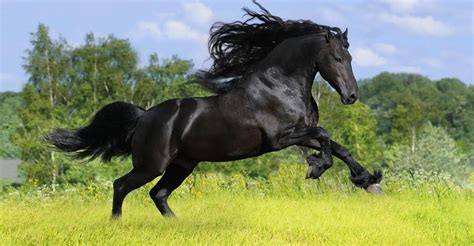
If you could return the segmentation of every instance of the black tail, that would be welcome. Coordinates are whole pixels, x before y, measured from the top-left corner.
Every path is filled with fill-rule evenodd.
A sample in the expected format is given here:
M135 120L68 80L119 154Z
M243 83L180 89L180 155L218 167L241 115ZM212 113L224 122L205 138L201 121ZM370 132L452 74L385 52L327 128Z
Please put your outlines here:
M74 130L62 129L57 129L46 136L46 140L61 150L67 152L73 152L76 158L84 158L89 156L93 159L101 156L102 160L106 162L111 160L113 156L127 156L131 154L131 141L135 131L136 124L139 118L145 111L143 108L124 102L115 102L105 106L96 113L90 124L82 128Z

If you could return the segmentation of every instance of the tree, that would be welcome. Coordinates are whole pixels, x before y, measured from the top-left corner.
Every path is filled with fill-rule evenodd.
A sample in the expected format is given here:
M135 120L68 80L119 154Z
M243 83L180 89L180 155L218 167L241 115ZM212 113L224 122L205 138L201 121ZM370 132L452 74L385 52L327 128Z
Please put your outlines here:
M29 75L29 80L22 93L23 99L25 103L25 108L21 111L20 116L23 124L17 130L13 137L14 142L21 148L21 156L23 161L21 168L30 176L39 176L51 183L55 185L60 168L55 160L55 155L53 151L45 146L41 140L43 135L53 126L58 124L58 122L64 120L61 116L64 116L64 105L67 100L65 96L67 89L62 83L65 79L65 73L68 59L67 46L64 40L54 42L50 39L47 26L39 24L37 32L31 34L31 43L34 48L27 50L24 68Z
M39 25L37 31L31 34L31 48L26 51L24 68L29 77L28 82L21 93L24 103L24 108L20 113L21 125L12 136L13 141L21 150L21 169L25 174L27 178L37 179L40 184L55 184L78 179L78 175L66 175L72 172L85 171L86 166L60 155L56 156L54 150L43 141L44 136L54 128L77 128L86 124L99 108L113 101L119 100L134 103L148 108L153 105L169 98L182 97L204 94L203 90L186 83L192 62L174 57L168 60L159 61L156 55L150 56L150 64L144 68L139 69L137 55L127 40L119 39L111 35L105 38L96 39L93 34L86 34L85 45L70 47L64 39L52 40L49 36L47 26Z
M10 139L12 134L21 123L19 116L19 112L22 105L22 101L21 96L17 93L9 92L0 93L0 115L9 117L0 117L0 158L7 159L16 158L20 158L20 149L12 143Z
M394 170L407 170L411 172L418 170L441 173L440 172L448 173L460 179L466 179L469 171L469 166L467 160L460 157L457 151L455 142L443 128L434 126L430 123L426 123L420 130L418 133L418 142L415 151L411 151L411 146L407 144L403 145L393 145L388 153L389 166Z
M416 145L416 141L417 131L423 124L427 119L423 117L422 106L421 101L415 97L408 93L405 97L398 102L396 107L392 110L391 115L392 124L389 138L391 143L405 143L409 142L411 146L411 151L415 153Z
M436 81L432 81L421 75L400 73L396 74L384 72L371 79L361 81L360 92L360 100L368 105L375 113L378 124L378 135L386 136L385 140L390 143L412 139L412 148L415 143L413 136L419 135L413 132L428 120L436 126L440 126L446 128L449 134L454 138L465 153L469 153L474 146L474 132L470 129L474 129L474 123L472 119L474 114L474 106L473 86L468 86L458 79L447 78Z

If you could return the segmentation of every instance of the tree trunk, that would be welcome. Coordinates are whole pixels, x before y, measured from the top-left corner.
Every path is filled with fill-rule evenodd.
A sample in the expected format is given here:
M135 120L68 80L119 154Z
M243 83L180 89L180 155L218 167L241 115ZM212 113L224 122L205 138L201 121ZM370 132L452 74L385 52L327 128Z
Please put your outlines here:
M414 153L415 153L416 147L416 128L414 127L413 126L411 130L412 134L411 148L411 152Z
M92 84L93 89L93 95L94 109L95 109L97 102L97 94L96 90L97 78L97 51L95 45L94 46L94 68Z
M46 49L44 54L46 59L47 76L48 80L49 92L49 98L51 106L55 105L54 104L53 86L53 81L50 69L49 55L49 51L50 50Z
M53 84L53 79L51 73L50 64L49 53L49 49L46 49L44 54L46 61L46 69L48 81L49 91L49 99L51 108L50 113L50 120L52 120L53 116L54 101ZM55 164L54 153L53 151L50 151L50 155L51 165L53 166L52 181L51 180L52 186L52 191L54 192L57 190L55 189L57 178L57 169Z
M57 169L54 159L55 161L54 152L51 151L50 154L51 161L53 166L52 181L52 192L54 192L56 191L57 175Z

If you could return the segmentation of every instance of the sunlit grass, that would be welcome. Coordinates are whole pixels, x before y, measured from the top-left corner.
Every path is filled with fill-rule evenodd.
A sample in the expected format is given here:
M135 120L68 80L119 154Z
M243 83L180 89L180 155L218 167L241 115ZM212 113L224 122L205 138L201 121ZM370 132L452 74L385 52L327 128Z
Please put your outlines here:
M146 194L153 183L133 193L125 200L123 217L119 220L110 219L111 196L110 181L92 183L85 187L64 187L53 193L48 187L8 192L0 196L0 245L26 245L35 244L56 245L60 244L115 245L129 245L170 244L179 245L280 244L315 245L328 244L335 245L474 245L474 205L473 192L468 188L462 188L430 176L429 181L421 182L421 176L414 180L401 180L388 177L384 186L386 194L382 196L374 196L352 186L345 176L333 172L320 181L302 179L305 167L289 166L283 168L268 180L255 181L241 175L226 176L210 174L193 175L171 197L170 204L177 215L177 219L163 219Z
M472 199L467 196L455 196L441 199L435 198L422 198L412 195L373 196L368 194L340 195L318 195L312 198L279 198L236 195L222 193L198 198L192 197L171 199L170 203L179 217L176 219L166 220L161 217L152 203L133 198L125 202L123 217L118 222L110 219L110 201L80 201L70 200L65 197L34 201L16 204L12 201L0 202L0 242L4 245L49 244L134 244L235 244L239 243L252 244L273 244L280 243L311 244L349 244L353 245L406 244L421 245L444 244L468 245L474 243L473 224L474 220Z

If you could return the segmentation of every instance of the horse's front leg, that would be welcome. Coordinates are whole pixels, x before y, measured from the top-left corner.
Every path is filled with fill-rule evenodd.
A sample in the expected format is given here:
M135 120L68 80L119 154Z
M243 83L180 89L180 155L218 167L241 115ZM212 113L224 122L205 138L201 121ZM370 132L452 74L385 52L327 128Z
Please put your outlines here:
M301 145L305 146L305 143L311 144L313 139L317 144L317 148L320 152L316 155L312 155L306 159L309 166L308 170L306 174L306 178L310 178L315 179L319 178L323 173L333 165L331 143L330 137L326 130L320 127L314 127L295 132L287 139L294 144Z
M310 178L315 179L319 178L321 175L333 165L331 143L330 136L325 129L320 127L316 127L317 131L312 135L312 139L317 140L320 146L319 150L320 150L319 154L314 154L308 157L306 160L309 166L306 175L306 179Z
M363 188L372 193L384 193L379 184L381 182L382 176L381 171L376 171L372 174L355 160L350 152L345 147L334 141L330 140L331 152L332 154L346 163L350 171L351 175L351 180L353 184L361 188ZM320 142L315 139L311 139L298 144L301 146L308 147L317 150L322 150L322 146ZM306 160L310 161L313 155Z

